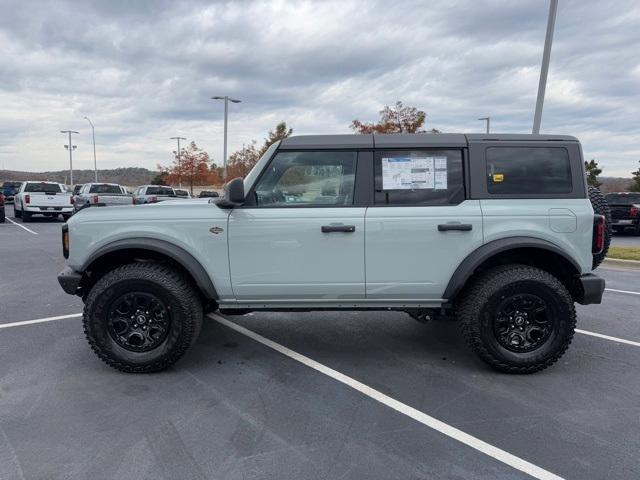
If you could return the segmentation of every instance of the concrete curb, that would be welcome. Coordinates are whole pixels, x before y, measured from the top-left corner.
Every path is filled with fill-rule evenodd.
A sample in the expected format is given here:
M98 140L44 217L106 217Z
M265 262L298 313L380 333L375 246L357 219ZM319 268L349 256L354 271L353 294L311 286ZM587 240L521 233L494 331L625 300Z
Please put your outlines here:
M631 269L636 269L640 270L640 261L632 260L628 260L612 258L605 258L602 264L604 266L615 267L619 267Z

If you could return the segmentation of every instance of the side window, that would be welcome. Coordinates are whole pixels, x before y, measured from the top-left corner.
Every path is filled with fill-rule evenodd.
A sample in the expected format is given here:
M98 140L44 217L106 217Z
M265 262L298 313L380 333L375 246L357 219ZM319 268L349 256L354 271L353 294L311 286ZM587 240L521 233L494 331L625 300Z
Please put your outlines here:
M458 204L465 199L462 160L462 152L458 150L412 150L410 151L378 151L375 155L374 165L375 205L443 205Z
M487 191L491 194L554 194L571 193L573 189L569 156L567 150L561 147L491 147L486 150Z
M258 182L255 188L255 200L258 207L277 206L281 207L296 206L347 206L353 204L354 182L357 152L326 151L322 152L318 151L289 152L285 151L277 154L268 167Z

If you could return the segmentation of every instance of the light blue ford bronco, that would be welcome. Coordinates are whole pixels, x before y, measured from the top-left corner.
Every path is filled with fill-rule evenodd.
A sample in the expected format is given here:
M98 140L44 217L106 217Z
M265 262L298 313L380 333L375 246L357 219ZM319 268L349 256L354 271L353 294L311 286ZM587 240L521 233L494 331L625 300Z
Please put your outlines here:
M63 251L69 266L57 276L64 291L84 299L84 329L92 349L109 365L125 372L159 371L175 363L197 339L205 311L217 309L224 314L243 314L253 311L374 310L404 311L418 320L458 319L469 346L490 366L508 373L532 373L553 364L569 348L576 322L574 303L600 303L605 281L592 273L605 256L609 238L608 210L600 192L587 188L580 143L575 137L551 135L416 134L412 135L344 135L291 137L272 145L245 179L230 180L221 199L168 201L158 204L84 209L63 225Z

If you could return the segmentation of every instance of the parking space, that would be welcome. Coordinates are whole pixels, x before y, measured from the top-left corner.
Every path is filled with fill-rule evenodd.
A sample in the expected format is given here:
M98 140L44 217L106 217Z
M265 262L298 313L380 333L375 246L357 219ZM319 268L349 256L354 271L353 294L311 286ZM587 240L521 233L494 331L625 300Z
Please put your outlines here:
M639 478L637 454L640 449L640 324L637 313L640 302L640 270L599 269L608 286L602 306L578 306L579 330L567 354L554 366L536 375L512 376L491 371L464 346L455 323L420 324L401 313L385 312L267 313L208 318L198 343L174 368L156 375L125 375L103 366L85 342L79 317L13 327L13 322L80 313L82 301L61 292L55 277L63 265L60 248L60 222L36 218L25 230L8 222L0 227L0 255L3 273L0 288L0 478L262 478L285 479L320 478L556 478ZM595 337L591 333L619 338L627 343Z

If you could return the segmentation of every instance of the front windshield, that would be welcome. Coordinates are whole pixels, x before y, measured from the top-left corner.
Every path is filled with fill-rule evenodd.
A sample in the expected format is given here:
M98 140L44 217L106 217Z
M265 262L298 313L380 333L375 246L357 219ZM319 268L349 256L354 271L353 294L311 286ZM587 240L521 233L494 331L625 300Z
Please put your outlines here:
M256 163L249 173L247 175L244 180L244 185L245 193L252 186L260 172L263 167L264 162L268 161L271 157L281 142L278 141L269 147Z

